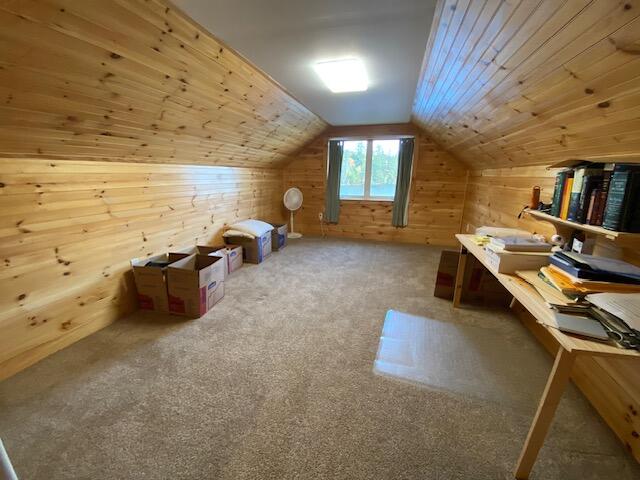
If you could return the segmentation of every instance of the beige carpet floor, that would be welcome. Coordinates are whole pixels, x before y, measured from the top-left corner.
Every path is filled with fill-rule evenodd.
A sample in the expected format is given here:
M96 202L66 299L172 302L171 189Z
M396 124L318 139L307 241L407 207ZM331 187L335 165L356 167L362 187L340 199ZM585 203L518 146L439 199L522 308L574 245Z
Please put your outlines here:
M451 309L451 303L431 296L440 250L430 247L305 238L276 253L261 266L246 266L228 280L225 299L201 320L189 320L139 313L98 332L0 384L0 434L22 480L89 479L431 479L509 479L532 418L552 359L507 310ZM571 386L566 393L531 478L549 480L640 479L640 469L578 391ZM432 319L460 345L474 345L456 340L455 332L469 329L447 329L444 322L481 332L482 346L458 375L433 384L412 382L373 372L386 311L391 309ZM478 389L478 375L489 376L505 394L495 397ZM527 372L526 379L514 369L509 352L518 344L517 367ZM493 341L497 350L509 343L509 349L497 357L487 354ZM506 364L512 374L501 377ZM478 362L477 375L469 371Z

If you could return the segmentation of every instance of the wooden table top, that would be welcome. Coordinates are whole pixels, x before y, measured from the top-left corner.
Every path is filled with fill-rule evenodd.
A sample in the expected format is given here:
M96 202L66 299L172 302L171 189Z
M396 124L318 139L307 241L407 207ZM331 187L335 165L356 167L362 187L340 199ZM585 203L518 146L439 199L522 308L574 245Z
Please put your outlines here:
M512 295L520 303L537 319L543 322L553 318L553 310L546 304L544 300L532 286L517 276L499 273L488 264L484 247L478 245L472 240L475 235L465 234L457 234L456 237L460 243L490 271ZM623 349L614 345L590 340L564 333L555 328L547 326L542 324L561 345L564 349L577 354L586 354L598 356L633 357L640 358L640 351Z

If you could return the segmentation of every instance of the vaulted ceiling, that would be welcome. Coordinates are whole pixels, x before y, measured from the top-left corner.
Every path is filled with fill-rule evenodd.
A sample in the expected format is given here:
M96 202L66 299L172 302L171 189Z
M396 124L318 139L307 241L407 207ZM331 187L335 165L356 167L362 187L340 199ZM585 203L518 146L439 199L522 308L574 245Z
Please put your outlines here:
M385 41L384 26L392 30L402 23L410 32L401 40L414 39L412 50L379 48L381 59L406 55L386 80L400 96L371 97L365 108L340 95L310 100L313 105L323 105L366 113L364 119L336 123L380 123L388 102L410 105L416 75L420 74L412 109L412 120L428 132L442 147L474 169L520 165L546 165L569 158L640 159L640 0L436 0L433 27L425 14L432 2L406 0L389 9L386 2L351 1L345 14L324 17L317 3L278 1L276 6L294 5L279 21L277 11L264 26L254 14L249 25L232 16L228 36L252 37L249 27L254 24L263 43L273 36L274 42L264 51L280 59L269 64L296 63L295 43L304 44L305 30L314 39L324 29L347 46ZM327 123L268 76L166 0L104 0L88 2L69 0L1 2L0 7L0 156L247 166L279 166L328 127ZM292 26L309 9L310 24ZM295 47L276 48L282 37ZM379 38L365 27L370 23L381 32ZM421 71L415 50L422 53L426 47Z
M24 0L0 3L0 156L247 166L275 166L325 129L326 123L287 93L263 73L163 0L122 0L100 1L54 0L45 2Z
M640 156L640 2L636 0L619 1L607 0L446 0L438 2L413 108L413 120L427 130L441 146L473 168L497 167L515 165L549 164L569 158L592 158L615 159Z
M175 0L177 5L203 26L244 55L284 86L312 110L333 125L344 125L402 123L409 121L415 89L434 11L436 0L230 0ZM355 57L363 61L369 78L369 87L366 91L333 94L322 82L313 69L316 62Z

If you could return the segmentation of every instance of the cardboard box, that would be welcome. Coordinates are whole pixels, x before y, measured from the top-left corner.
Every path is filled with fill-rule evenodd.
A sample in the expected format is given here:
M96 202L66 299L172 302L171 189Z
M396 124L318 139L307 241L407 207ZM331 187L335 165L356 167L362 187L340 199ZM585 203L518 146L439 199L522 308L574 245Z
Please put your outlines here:
M166 269L169 264L189 256L187 253L169 253L141 259L137 258L131 260L138 298L139 309L167 312L169 311L168 303ZM166 264L166 266L161 266L157 264ZM156 265L152 265L155 261Z
M511 300L511 295L494 276L473 256L469 254L466 263L461 302L469 304L499 306L508 306ZM434 292L435 297L453 300L454 288L459 256L459 252L443 250L441 256Z
M436 282L434 290L434 296L440 298L453 300L455 281L459 256L458 252L453 251L443 250L441 256L436 278Z
M498 273L513 274L518 270L537 270L549 264L550 252L541 253L537 252L497 252L489 248L485 248L487 262L491 267L496 269Z
M243 261L249 263L258 264L265 260L271 253L272 247L271 239L272 237L271 230L260 237L257 237L252 239L241 236L224 237L225 241L228 245L238 245L242 247L243 257Z
M195 254L172 263L167 269L169 309L170 313L196 318L201 317L224 297L224 257Z
M243 246L230 244L226 246L226 253L228 265L228 272L232 273L242 267L243 263Z
M272 251L278 251L282 249L286 246L287 240L288 227L287 224L275 223L270 223L274 228L271 233L272 233Z
M188 248L182 251L191 254L199 253L198 254L219 256L225 258L225 281L229 274L239 269L243 264L243 249L241 245L227 244L220 244L222 245L210 246L197 246Z
M224 280L226 280L229 274L227 254L226 245L220 244L221 245L209 246L196 246L197 253L205 255L211 255L218 256L224 259L223 264L224 276Z

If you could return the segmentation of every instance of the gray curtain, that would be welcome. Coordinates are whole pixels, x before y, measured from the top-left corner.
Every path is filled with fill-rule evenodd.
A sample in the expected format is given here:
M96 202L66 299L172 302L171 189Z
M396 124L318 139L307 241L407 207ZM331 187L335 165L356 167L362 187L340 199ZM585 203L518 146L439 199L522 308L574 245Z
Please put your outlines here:
M414 138L400 139L397 180L392 215L392 225L398 227L403 227L407 226L408 220L408 206L411 176L414 145Z
M339 197L340 193L340 182L343 151L343 141L331 140L329 144L328 173L325 197L325 221L332 223L337 223L339 218L340 201Z

